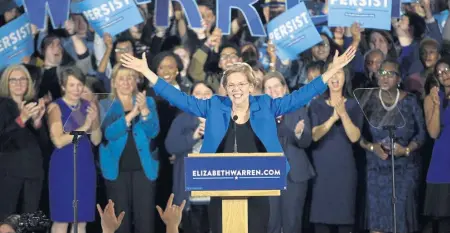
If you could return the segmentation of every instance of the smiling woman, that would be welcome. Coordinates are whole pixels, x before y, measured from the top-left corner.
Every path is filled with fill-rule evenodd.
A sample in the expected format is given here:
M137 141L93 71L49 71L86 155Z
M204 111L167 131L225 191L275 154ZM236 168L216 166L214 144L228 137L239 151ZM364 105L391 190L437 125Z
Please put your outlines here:
M207 119L205 128L204 141L200 153L241 153L264 152L283 152L282 148L277 137L277 128L275 118L298 109L307 104L313 97L322 93L328 88L326 84L333 75L353 59L356 50L351 46L345 53L340 56L336 53L334 60L327 71L321 76L302 88L281 98L274 99L267 95L253 96L249 94L254 88L255 78L251 67L244 63L236 63L227 68L223 77L223 82L227 96L215 96L206 100L200 99L184 94L177 89L160 78L148 68L145 54L139 59L126 55L122 56L121 62L125 66L140 72L153 84L153 88L158 95L167 100L173 105L193 115ZM249 233L255 233L267 232L267 226L269 215L268 197L249 198ZM212 199L211 204L212 215L211 220L213 233L221 233L221 204L220 199ZM231 118L235 119L235 130L230 126Z

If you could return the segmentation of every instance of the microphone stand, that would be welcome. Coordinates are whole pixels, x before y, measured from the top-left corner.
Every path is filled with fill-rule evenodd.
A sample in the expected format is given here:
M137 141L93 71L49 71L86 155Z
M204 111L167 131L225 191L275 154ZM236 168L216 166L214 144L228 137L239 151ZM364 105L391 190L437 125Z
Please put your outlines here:
M396 196L395 172L395 158L394 154L395 146L394 148L395 131L397 127L393 125L388 125L390 126L384 126L383 128L384 130L388 130L389 134L390 144L391 158L391 162L392 182L392 206L393 226L393 233L397 233L396 204L397 199Z
M74 191L73 196L74 194L73 203L73 211L74 219L72 227L74 232L74 233L78 233L78 209L77 188L77 152L79 140L82 136L86 134L86 132L82 131L71 131L69 134L74 136L72 140L73 146L74 144L73 151L73 166L74 170L73 175L74 175L73 180L73 187Z

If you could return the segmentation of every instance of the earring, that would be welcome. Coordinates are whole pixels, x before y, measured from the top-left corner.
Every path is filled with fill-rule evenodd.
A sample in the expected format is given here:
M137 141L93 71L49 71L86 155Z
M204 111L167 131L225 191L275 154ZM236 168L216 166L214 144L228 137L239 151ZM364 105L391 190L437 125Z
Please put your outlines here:
M400 81L397 86L400 87Z

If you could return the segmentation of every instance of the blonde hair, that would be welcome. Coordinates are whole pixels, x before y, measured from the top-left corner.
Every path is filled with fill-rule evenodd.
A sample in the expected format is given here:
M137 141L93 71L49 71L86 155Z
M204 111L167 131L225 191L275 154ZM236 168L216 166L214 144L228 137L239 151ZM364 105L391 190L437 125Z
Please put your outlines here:
M24 95L23 99L26 101L31 100L35 97L35 94L34 83L28 70L24 65L18 64L16 65L11 65L6 68L2 74L0 81L0 96L5 97L11 97L11 95L9 87L9 76L10 78L12 72L15 71L19 71L23 72L28 81L27 91Z
M113 68L111 78L111 91L110 96L111 98L115 98L117 95L117 91L114 85L114 83L117 77L121 75L127 75L135 77L135 79L139 78L139 73L138 73L134 70L127 68L118 63ZM137 88L135 86L135 90L133 92L134 95L137 91Z
M243 63L240 62L236 63L235 63L228 68L224 71L222 79L222 83L223 87L226 87L227 86L228 78L231 74L237 73L241 73L245 75L246 76L249 83L250 84L254 86L255 86L256 81L256 77L255 77L253 68L249 65L247 63Z

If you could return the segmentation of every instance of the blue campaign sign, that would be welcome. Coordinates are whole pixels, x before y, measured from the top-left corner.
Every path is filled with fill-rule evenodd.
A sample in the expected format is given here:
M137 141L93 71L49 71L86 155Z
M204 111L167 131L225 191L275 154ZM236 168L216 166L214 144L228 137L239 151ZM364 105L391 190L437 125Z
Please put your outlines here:
M401 0L392 0L392 4L391 17L395 18L399 18L401 15Z
M135 25L142 23L143 19L134 1L130 0L82 0L77 2L73 2L71 6L72 11L82 13L86 18L90 24L99 35L102 35L106 32L114 36L122 32Z
M335 27L339 26L346 27L350 27L354 22L358 22L363 28L368 28L390 30L391 26L391 22L392 0L373 0L369 1L363 0L329 0L328 23L328 27Z
M205 191L222 190L226 191L233 190L282 190L286 189L286 159L284 156L266 157L253 156L255 157L189 157L185 158L185 187L186 191Z
M269 39L273 42L277 49L277 55L281 60L290 59L296 59L298 54L310 48L316 44L322 41L322 40L306 8L305 4L302 2L270 21L267 26L267 30L269 35Z
M5 25L0 28L0 70L7 66L11 64L19 64L25 56L30 56L34 51L34 44L33 37L31 29L31 25L27 14L23 14L23 15Z

